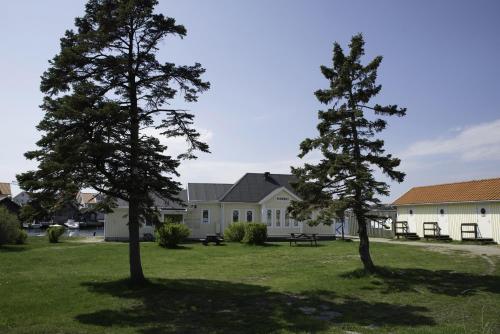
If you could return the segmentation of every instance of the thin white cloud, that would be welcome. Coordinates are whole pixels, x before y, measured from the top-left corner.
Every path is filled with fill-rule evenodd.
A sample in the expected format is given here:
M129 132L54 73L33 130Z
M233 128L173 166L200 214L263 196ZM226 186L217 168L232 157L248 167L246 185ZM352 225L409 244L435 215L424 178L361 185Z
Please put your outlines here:
M458 130L454 136L450 137L441 137L417 142L413 144L405 151L400 155L404 158L421 157L439 155L455 155L465 161L490 160L500 160L500 119L491 122L475 125Z
M146 128L140 131L144 135L156 137L162 145L167 146L167 154L174 157L180 154L185 153L188 148L188 144L184 138L180 137L168 138L161 134L161 130L153 128ZM203 142L210 144L214 134L211 130L205 129L197 129L200 134L200 138L199 139Z

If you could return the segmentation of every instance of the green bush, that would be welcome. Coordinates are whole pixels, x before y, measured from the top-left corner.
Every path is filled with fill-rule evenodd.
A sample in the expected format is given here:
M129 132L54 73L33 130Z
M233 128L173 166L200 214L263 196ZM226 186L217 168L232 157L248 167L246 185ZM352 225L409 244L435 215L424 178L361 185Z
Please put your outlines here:
M16 244L24 244L26 241L28 237L28 235L26 231L22 229L20 229L17 237L15 241Z
M16 216L8 211L5 207L0 207L0 245L5 244L10 244L15 243L19 233L20 228L20 224Z
M174 248L188 237L190 233L189 229L186 225L178 223L165 223L156 230L156 239L159 245L163 247L170 248Z
M265 242L267 238L267 227L265 224L259 223L246 223L245 226L245 235L243 239L243 242L249 244L259 245L263 245Z
M47 233L49 240L50 243L57 243L59 240L60 236L61 236L64 234L65 230L64 226L58 225L52 225L47 229Z
M229 241L237 242L241 242L243 239L245 235L245 226L246 224L242 222L235 222L233 223L232 223L225 229L224 234L225 239Z

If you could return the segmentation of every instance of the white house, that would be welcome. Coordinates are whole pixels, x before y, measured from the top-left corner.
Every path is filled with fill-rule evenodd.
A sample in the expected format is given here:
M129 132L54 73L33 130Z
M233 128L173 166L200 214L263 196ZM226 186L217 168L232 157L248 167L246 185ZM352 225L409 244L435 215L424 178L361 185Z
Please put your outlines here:
M436 226L436 232L444 235L448 235L455 240L480 239L491 239L496 242L500 242L500 178L454 183L417 187L411 189L393 203L397 208L397 222L407 222L408 233L416 233L419 237L424 237L424 232L428 235L433 233L432 226Z
M234 184L194 183L189 183L186 190L181 191L179 198L186 204L184 206L159 198L155 198L155 205L161 215L160 219L163 221L168 217L174 216L191 229L191 238L201 238L209 234L222 233L228 225L234 222L259 222L267 225L269 237L277 237L288 236L292 233L315 233L319 235L331 236L335 234L335 226L322 224L313 227L290 218L286 211L292 200L301 200L293 191L291 183L294 179L292 175L278 174L272 174L267 173L247 173ZM106 215L104 236L106 240L128 240L127 216L128 212L128 203L119 200L118 207L111 213ZM151 224L145 224L140 231L141 238L148 234L153 234L155 227Z

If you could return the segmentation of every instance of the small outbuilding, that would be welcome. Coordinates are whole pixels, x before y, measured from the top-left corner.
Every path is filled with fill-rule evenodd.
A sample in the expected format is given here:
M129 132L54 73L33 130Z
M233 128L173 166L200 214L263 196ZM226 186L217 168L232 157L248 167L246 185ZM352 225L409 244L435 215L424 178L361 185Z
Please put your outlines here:
M496 178L418 187L413 188L396 200L393 204L397 209L396 235L416 235L427 238L437 237L450 238L454 240L475 240L500 242L500 178Z

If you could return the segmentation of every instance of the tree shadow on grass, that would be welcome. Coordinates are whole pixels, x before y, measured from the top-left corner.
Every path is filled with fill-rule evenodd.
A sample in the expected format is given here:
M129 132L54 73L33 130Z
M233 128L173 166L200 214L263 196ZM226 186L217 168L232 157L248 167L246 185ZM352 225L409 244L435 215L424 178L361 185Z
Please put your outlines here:
M482 275L444 270L433 270L410 268L402 268L379 267L376 273L372 275L367 274L364 270L360 269L343 274L342 278L358 278L370 276L374 278L378 278L382 281L373 281L372 283L384 293L396 293L414 291L418 288L424 288L435 294L441 294L451 296L472 295L482 291L491 293L500 294L499 276L486 275Z
M371 303L354 298L343 298L337 303L335 293L328 291L297 295L269 291L267 287L221 281L195 279L177 280L155 279L138 288L131 288L126 280L114 281L101 283L91 282L83 284L93 293L105 294L130 301L130 306L114 309L104 309L90 313L77 315L76 319L82 323L106 327L132 327L141 333L203 333L207 332L218 333L267 333L288 330L294 332L314 332L327 329L334 325L350 324L367 325L378 323L397 325L434 325L434 321L421 313L429 312L427 308L378 302Z
M0 253L5 252L5 253L10 252L19 252L26 251L28 248L24 245L0 245Z

